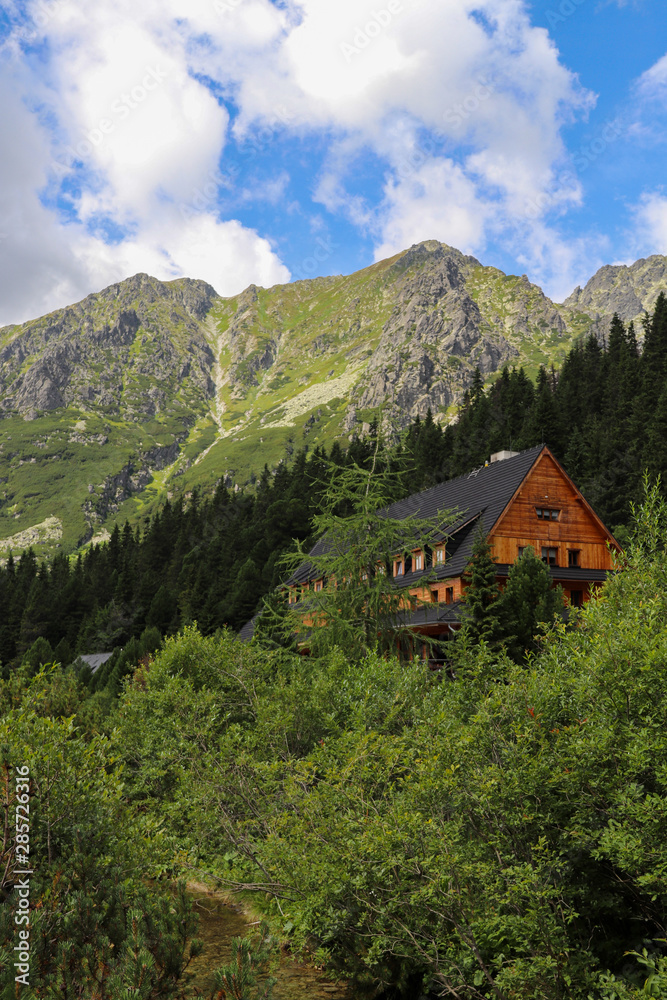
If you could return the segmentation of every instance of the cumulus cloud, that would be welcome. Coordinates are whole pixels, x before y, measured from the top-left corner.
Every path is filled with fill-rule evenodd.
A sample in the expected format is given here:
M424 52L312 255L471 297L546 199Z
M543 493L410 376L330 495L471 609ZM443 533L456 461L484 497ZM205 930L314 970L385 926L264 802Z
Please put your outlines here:
M643 255L660 254L667 254L667 197L661 191L649 191L644 193L633 211L635 226L633 234L636 252Z
M386 183L382 218L380 223L382 232L381 241L376 248L376 259L382 259L424 239L429 232L432 237L446 242L467 253L473 253L484 241L485 228L493 209L480 198L474 182L466 176L463 170L450 161L439 160L422 165L409 180L397 181L391 179Z
M531 25L526 0L312 0L262 0L120 0L28 0L19 7L23 24L4 53L6 72L0 75L0 112L13 134L12 162L2 167L3 193L0 254L9 264L0 277L5 313L0 322L27 317L134 269L172 277L179 272L204 277L223 293L239 291L243 283L285 281L289 274L266 236L236 220L219 218L217 194L228 146L260 136L316 137L325 151L324 167L313 181L314 198L373 238L378 257L432 236L480 255L490 237L507 240L526 257L544 243L545 219L581 199L578 184L559 180L568 157L561 137L562 126L591 109L593 98L563 64L546 30ZM289 180L284 170L262 187L244 180L237 206L259 199L278 206ZM376 174L372 193L348 190L361 156L371 154ZM26 30L36 32L41 50L26 46Z
M590 110L595 99L563 64L546 30L531 25L526 5L518 0L451 0L445 5L432 0L394 0L393 4L354 0L302 0L295 8L299 18L277 23L261 65L253 65L251 55L236 48L236 36L216 41L225 58L210 61L210 73L234 86L240 114L234 127L243 134L280 116L293 129L329 129L333 137L329 156L315 195L331 211L340 211L375 238L376 256L395 251L416 240L432 237L482 253L490 232L517 240L516 216L539 227L546 215L580 203L581 186L567 174L568 156L561 135L562 126ZM362 151L370 150L384 162L383 197L375 203L346 191L348 175L355 179Z
M269 285L289 278L289 272L265 238L236 220L220 220L214 212L217 189L224 179L217 166L225 143L230 114L192 74L188 56L188 39L177 22L164 22L164 6L153 1L140 9L125 0L88 5L79 0L32 4L33 21L21 22L5 50L0 77L0 110L4 135L11 137L0 170L0 277L1 323L17 322L73 301L92 290L142 269L164 279L184 274L209 280L222 294L235 294L252 281ZM29 45L37 40L45 47L38 59ZM202 15L213 6L201 4ZM172 3L174 16L181 5Z
M657 98L664 97L667 90L667 53L639 77L638 84L638 91L644 96L651 98Z

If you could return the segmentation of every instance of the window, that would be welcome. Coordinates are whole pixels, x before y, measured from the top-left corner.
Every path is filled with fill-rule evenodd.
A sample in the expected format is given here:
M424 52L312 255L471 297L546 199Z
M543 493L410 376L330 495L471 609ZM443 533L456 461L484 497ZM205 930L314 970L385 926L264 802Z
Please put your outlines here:
M314 588L315 592L320 592L323 588L323 580L319 580L314 583Z
M519 546L518 549L518 558L521 558L524 552L525 552L526 546Z
M434 565L442 565L445 561L445 551L444 547L439 547L434 550Z
M573 607L578 608L582 606L583 602L583 592L580 590L570 590L570 605Z
M449 604L453 603L454 597L454 587L447 587L445 593L445 603Z
M580 550L569 549L568 552L568 567L580 567Z
M413 571L423 570L423 557L421 553L418 553L413 556Z
M395 560L394 565L394 576L396 577L400 576L404 574L404 564L403 560Z
M557 548L553 547L542 547L541 552L543 562L550 566L557 566Z
M437 589L433 589L430 593L431 593L431 599L432 603L438 603L439 601L439 592Z
M560 513L561 513L560 509L547 508L535 507L536 514L539 519L555 521L559 520Z

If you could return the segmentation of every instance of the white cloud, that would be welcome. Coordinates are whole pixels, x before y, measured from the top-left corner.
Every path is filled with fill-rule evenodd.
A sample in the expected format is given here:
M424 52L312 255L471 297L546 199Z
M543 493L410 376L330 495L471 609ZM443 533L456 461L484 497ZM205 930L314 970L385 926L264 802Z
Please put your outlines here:
M266 286L289 280L289 270L278 263L269 242L236 221L221 222L211 215L199 214L185 224L173 211L136 238L111 246L82 235L74 248L77 256L85 261L96 286L141 271L147 271L162 281L185 275L206 280L222 295L232 295L253 282Z
M608 262L610 250L609 241L606 236L593 234L577 237L563 237L555 228L547 226L541 221L535 221L510 245L516 254L517 263L523 267L533 282L539 285L554 302L562 302L579 285L583 286L602 265Z
M409 180L400 182L389 180L385 188L381 241L376 248L376 259L382 259L426 238L438 239L470 254L483 244L486 224L492 209L481 201L473 181L466 177L462 169L449 161L426 162Z
M257 135L265 147L278 134L318 136L329 153L314 197L373 237L379 255L432 236L479 254L491 234L527 255L541 244L545 213L578 202L580 189L557 179L567 159L560 128L592 106L593 98L562 63L546 31L531 25L526 0L292 0L280 7L267 0L97 0L29 0L24 6L49 41L42 57L12 64L13 79L0 90L0 114L9 121L15 144L0 179L7 177L5 214L11 214L10 239L0 240L0 257L8 258L6 309L9 316L23 318L106 281L126 267L171 276L196 269L222 292L238 291L237 282L286 280L287 272L266 238L236 221L216 218L216 187L230 129L229 113L202 80L203 74L238 104L235 137ZM377 182L374 195L347 192L350 178L363 154L370 153ZM288 181L284 172L262 189L246 181L237 203L260 197L278 206ZM104 225L124 236L110 247L101 235ZM51 175L49 209L37 197ZM525 217L527 200L538 206L535 219ZM47 2L49 17L35 17ZM67 203L73 218L63 220Z
M58 97L57 111L67 132L70 148L85 150L84 159L105 177L112 195L126 212L144 213L147 201L159 189L177 198L185 198L206 172L215 166L224 144L228 115L209 91L189 75L187 60L178 36L159 37L152 24L118 15L117 4L97 3L92 7L70 0L67 15L51 32L53 84Z
M635 225L632 237L635 250L638 255L662 254L667 256L667 197L659 191L648 191L643 194L638 204L634 206L633 212Z
M638 89L641 95L650 98L657 98L664 97L667 90L667 53L639 77L638 84Z
M189 59L190 37L180 24L165 18L165 4L150 0L140 8L126 0L88 4L80 0L40 0L25 9L34 16L5 49L0 82L0 111L4 135L10 135L0 170L0 323L18 322L75 300L93 289L141 270L165 279L184 274L209 280L222 294L235 294L252 281L267 284L288 280L289 274L266 239L234 220L221 221L214 215L217 188L222 178L217 166L226 141L229 113L192 74ZM33 31L48 38L48 60L26 59L20 46ZM211 2L189 5L187 14L199 17L199 25L220 28L221 21ZM105 225L124 238L110 246L104 237ZM168 0L173 16L185 14L181 2ZM51 195L46 208L39 193L46 190ZM62 220L64 206L69 206L71 219Z
M490 233L516 242L516 215L540 228L545 216L581 202L581 185L570 175L562 182L569 161L561 135L562 126L590 110L595 100L562 63L546 30L532 26L522 0L447 0L401 0L393 5L363 0L300 0L298 24L286 19L267 47L261 64L246 52L229 51L235 40L215 38L224 58L210 60L209 72L236 87L241 114L235 128L242 134L280 117L292 130L333 130L329 158L316 189L316 199L376 237L376 256L433 236L480 253ZM384 161L387 176L381 188L385 197L374 203L346 190L348 178L355 178L364 153L369 151ZM533 243L529 230L523 245L525 253Z
M284 200L290 181L290 177L288 171L282 170L272 178L268 179L255 180L245 187L239 194L239 200L250 202L264 201L275 206Z

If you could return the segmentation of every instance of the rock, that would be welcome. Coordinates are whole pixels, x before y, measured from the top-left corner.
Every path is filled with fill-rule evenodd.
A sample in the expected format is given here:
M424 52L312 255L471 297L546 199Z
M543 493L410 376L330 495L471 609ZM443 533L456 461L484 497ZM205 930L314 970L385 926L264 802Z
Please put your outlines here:
M79 303L26 324L3 330L5 337L0 353L0 409L25 414L81 404L112 408L119 416L153 416L177 393L188 396L195 410L204 411L215 388L210 374L215 360L202 322L218 296L208 283L185 279L163 283L142 273L90 296Z
M569 311L586 313L596 321L593 330L601 341L608 335L611 318L615 312L626 322L635 321L637 336L641 341L642 330L640 321L644 311L650 312L653 308L659 293L667 288L667 256L654 255L645 259L641 259L630 265L606 265L599 269L583 288L578 286L564 302L563 307Z

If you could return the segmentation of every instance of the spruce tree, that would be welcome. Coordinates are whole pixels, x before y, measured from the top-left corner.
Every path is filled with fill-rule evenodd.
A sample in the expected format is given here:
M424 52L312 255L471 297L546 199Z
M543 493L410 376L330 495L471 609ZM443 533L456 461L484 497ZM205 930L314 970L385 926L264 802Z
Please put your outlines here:
M538 375L536 392L534 402L525 419L520 438L522 447L529 447L543 443L549 446L552 450L559 451L561 442L561 428L560 413L555 400L553 387L548 373L545 367L541 366Z
M483 640L493 644L500 638L500 623L497 606L499 590L496 580L497 567L491 556L491 546L481 525L473 543L471 559L465 578L467 584L463 599L465 609L464 626L468 634L476 641Z
M563 607L562 587L553 588L548 568L535 554L529 545L510 569L507 583L498 600L496 609L500 623L500 631L508 653L516 662L522 662L528 652L532 652L537 648L536 637L541 623L552 623Z

